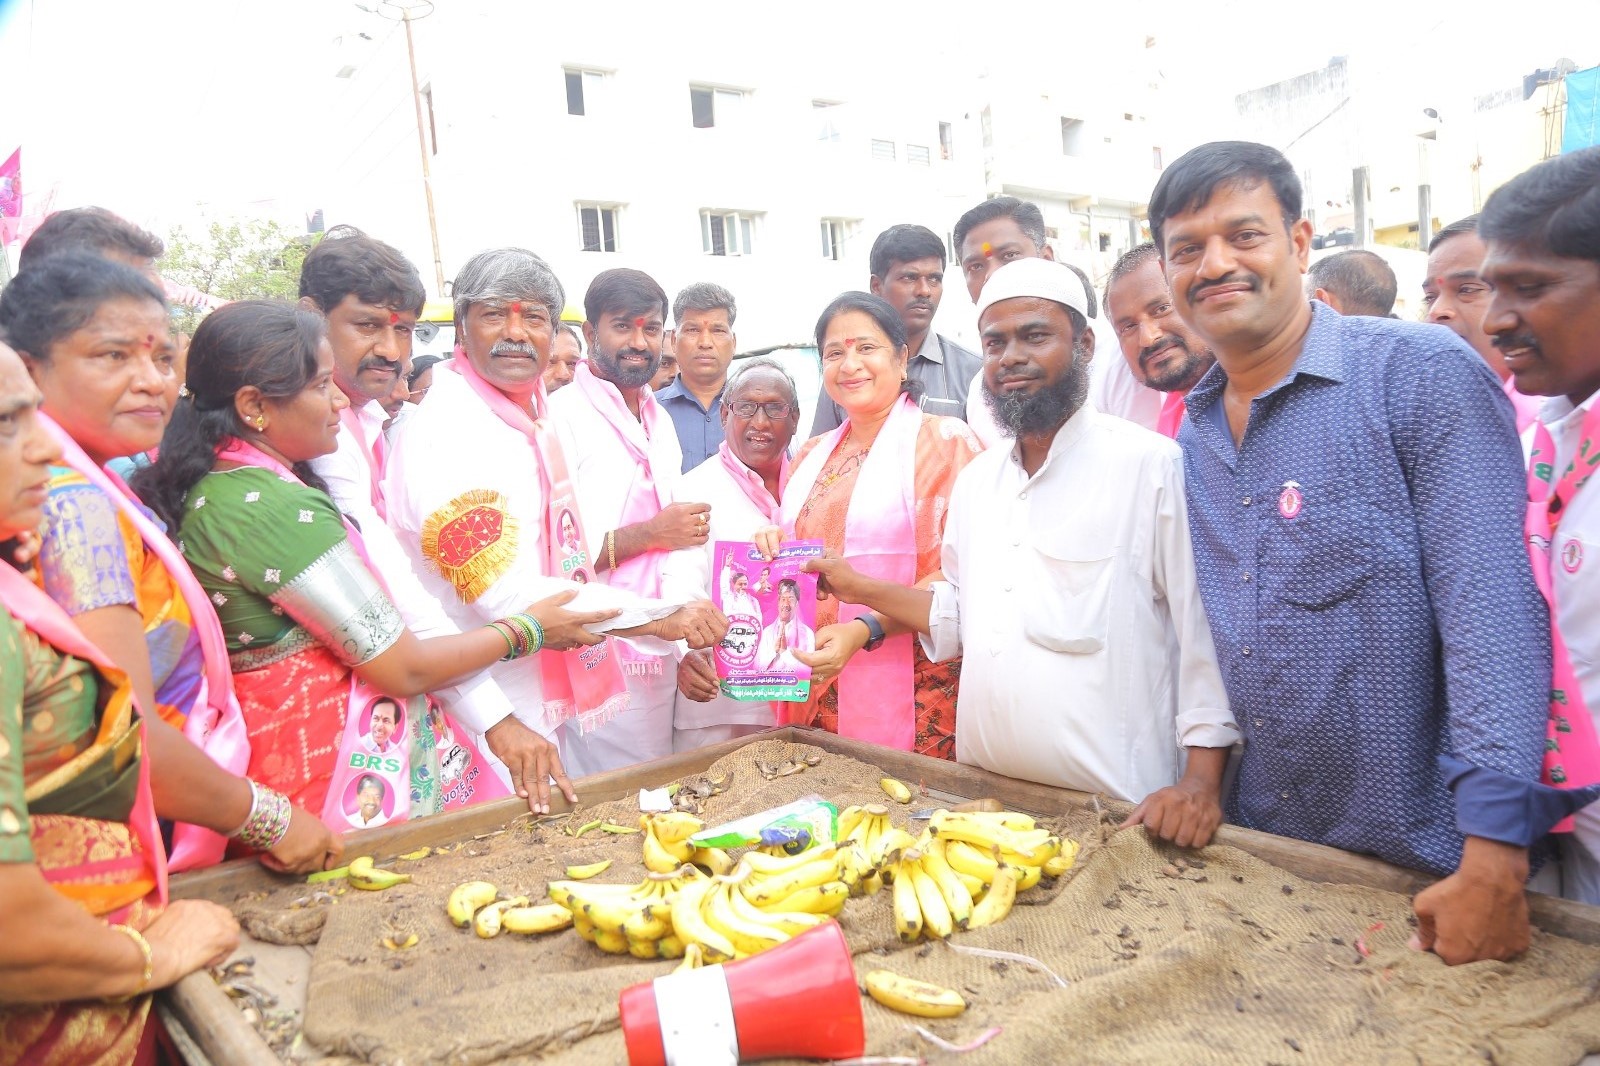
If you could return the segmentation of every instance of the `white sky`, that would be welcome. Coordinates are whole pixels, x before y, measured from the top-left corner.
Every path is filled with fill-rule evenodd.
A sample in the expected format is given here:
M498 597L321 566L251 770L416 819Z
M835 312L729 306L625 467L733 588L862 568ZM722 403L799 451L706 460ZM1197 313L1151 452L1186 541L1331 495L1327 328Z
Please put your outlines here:
M352 132L327 130L324 102L338 90L331 39L342 33L389 34L392 24L357 10L351 0L276 0L251 4L212 0L0 0L0 157L20 142L30 191L58 182L56 206L98 202L158 229L203 211L222 214L275 212L288 220L318 200L320 144ZM1320 67L1333 55L1348 55L1412 98L1418 86L1439 91L1440 113L1566 56L1583 68L1600 62L1600 1L1542 0L1519 9L1482 0L1388 0L1376 5L1312 5L1290 0L1145 0L1078 3L990 0L986 3L861 4L861 0L818 0L805 6L811 26L831 40L837 61L882 76L899 72L907 89L926 77L929 51L975 72L1014 63L1070 64L1100 41L1130 30L1156 36L1170 96L1225 109L1231 94ZM666 48L706 46L748 27L738 43L747 50L794 48L793 32L759 25L768 6L710 0L692 8L702 17L663 16L662 5L611 0L594 30L636 25L629 12L649 18ZM485 49L487 62L516 62L515 45L496 39L461 44ZM471 8L494 0L437 0Z

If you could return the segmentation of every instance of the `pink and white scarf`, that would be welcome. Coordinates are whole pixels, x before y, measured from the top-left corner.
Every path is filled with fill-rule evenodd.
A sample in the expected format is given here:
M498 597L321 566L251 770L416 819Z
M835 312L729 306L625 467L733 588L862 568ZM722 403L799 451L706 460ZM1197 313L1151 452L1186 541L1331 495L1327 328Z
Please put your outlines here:
M857 476L847 512L843 556L863 574L907 586L916 583L915 505L914 466L922 413L915 403L904 396L890 412ZM840 735L910 751L916 740L913 635L902 634L888 638L878 650L855 656L837 679ZM810 495L826 462L851 428L848 421L823 438L797 466L782 494L782 527L787 538L794 538L797 515ZM869 612L865 606L840 602L839 622L846 622Z
M762 477L743 463L733 452L725 439L719 446L717 456L720 464L731 480L755 509L774 525L781 525L781 506L768 490ZM784 455L780 458L779 489L780 497L786 492L786 485L792 470L788 457Z
M547 396L542 380L535 384L532 416L478 373L459 344L449 365L504 424L523 433L532 451L545 503L544 541L548 551L547 574L571 577L580 570L587 581L594 578L592 565L583 546L588 543L560 439L547 416ZM604 724L630 705L619 663L621 643L610 637L598 644L565 652L540 652L545 714L553 721L576 718L581 732L586 733ZM570 513L577 524L577 544L572 552L563 549L558 522L561 514Z

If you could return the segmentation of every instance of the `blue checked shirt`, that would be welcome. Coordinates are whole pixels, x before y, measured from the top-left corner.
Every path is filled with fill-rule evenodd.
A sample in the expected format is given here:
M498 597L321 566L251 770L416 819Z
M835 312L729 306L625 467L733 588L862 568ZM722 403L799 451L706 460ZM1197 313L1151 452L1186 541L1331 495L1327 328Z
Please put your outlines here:
M1369 854L1409 867L1446 875L1459 865L1464 833L1527 846L1558 820L1563 797L1539 785L1552 664L1548 612L1534 583L1522 534L1527 484L1512 409L1494 375L1464 343L1440 326L1343 316L1316 302L1312 324L1291 374L1253 402L1243 446L1236 449L1223 413L1226 376L1219 364L1190 392L1181 437L1197 573L1232 707L1245 737L1244 757L1228 800L1230 820L1244 826Z

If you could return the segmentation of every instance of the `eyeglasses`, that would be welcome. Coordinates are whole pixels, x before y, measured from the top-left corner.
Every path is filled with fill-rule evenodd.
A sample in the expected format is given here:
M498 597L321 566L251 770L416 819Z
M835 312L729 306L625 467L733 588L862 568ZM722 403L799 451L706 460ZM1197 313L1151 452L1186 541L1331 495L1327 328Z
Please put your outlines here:
M773 402L759 403L752 401L734 401L727 405L734 416L743 419L749 419L754 417L758 409L764 413L769 421L778 421L788 417L795 408L786 402Z

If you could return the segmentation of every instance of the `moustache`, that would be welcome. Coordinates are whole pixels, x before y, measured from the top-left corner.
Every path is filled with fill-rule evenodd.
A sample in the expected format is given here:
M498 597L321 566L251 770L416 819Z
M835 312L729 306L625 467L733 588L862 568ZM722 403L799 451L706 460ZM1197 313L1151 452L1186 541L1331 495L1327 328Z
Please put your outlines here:
M398 373L399 365L397 361L393 361L374 356L362 358L358 366L358 374L364 372L372 370L378 370L386 372Z
M1141 366L1170 349L1179 349L1187 353L1188 349L1186 344L1179 338L1175 336L1170 336L1155 344L1142 348L1139 354L1139 361Z
M927 302L914 302L906 306L908 311L915 310L930 312L930 314L933 310L933 306Z
M612 353L612 358L617 359L626 358L636 358L651 359L652 353L646 349L636 349L629 347L627 348L621 348Z
M1525 333L1517 334L1501 334L1492 338L1492 345L1499 350L1517 349L1524 348L1538 350L1538 342L1532 334Z
M1195 283L1187 291L1188 300L1193 303L1212 290L1234 285L1246 285L1249 291L1256 291L1259 286L1259 279L1249 275L1234 275L1230 274L1220 279Z
M531 343L521 342L502 341L497 343L491 348L490 357L512 354L522 355L537 358L537 351Z

